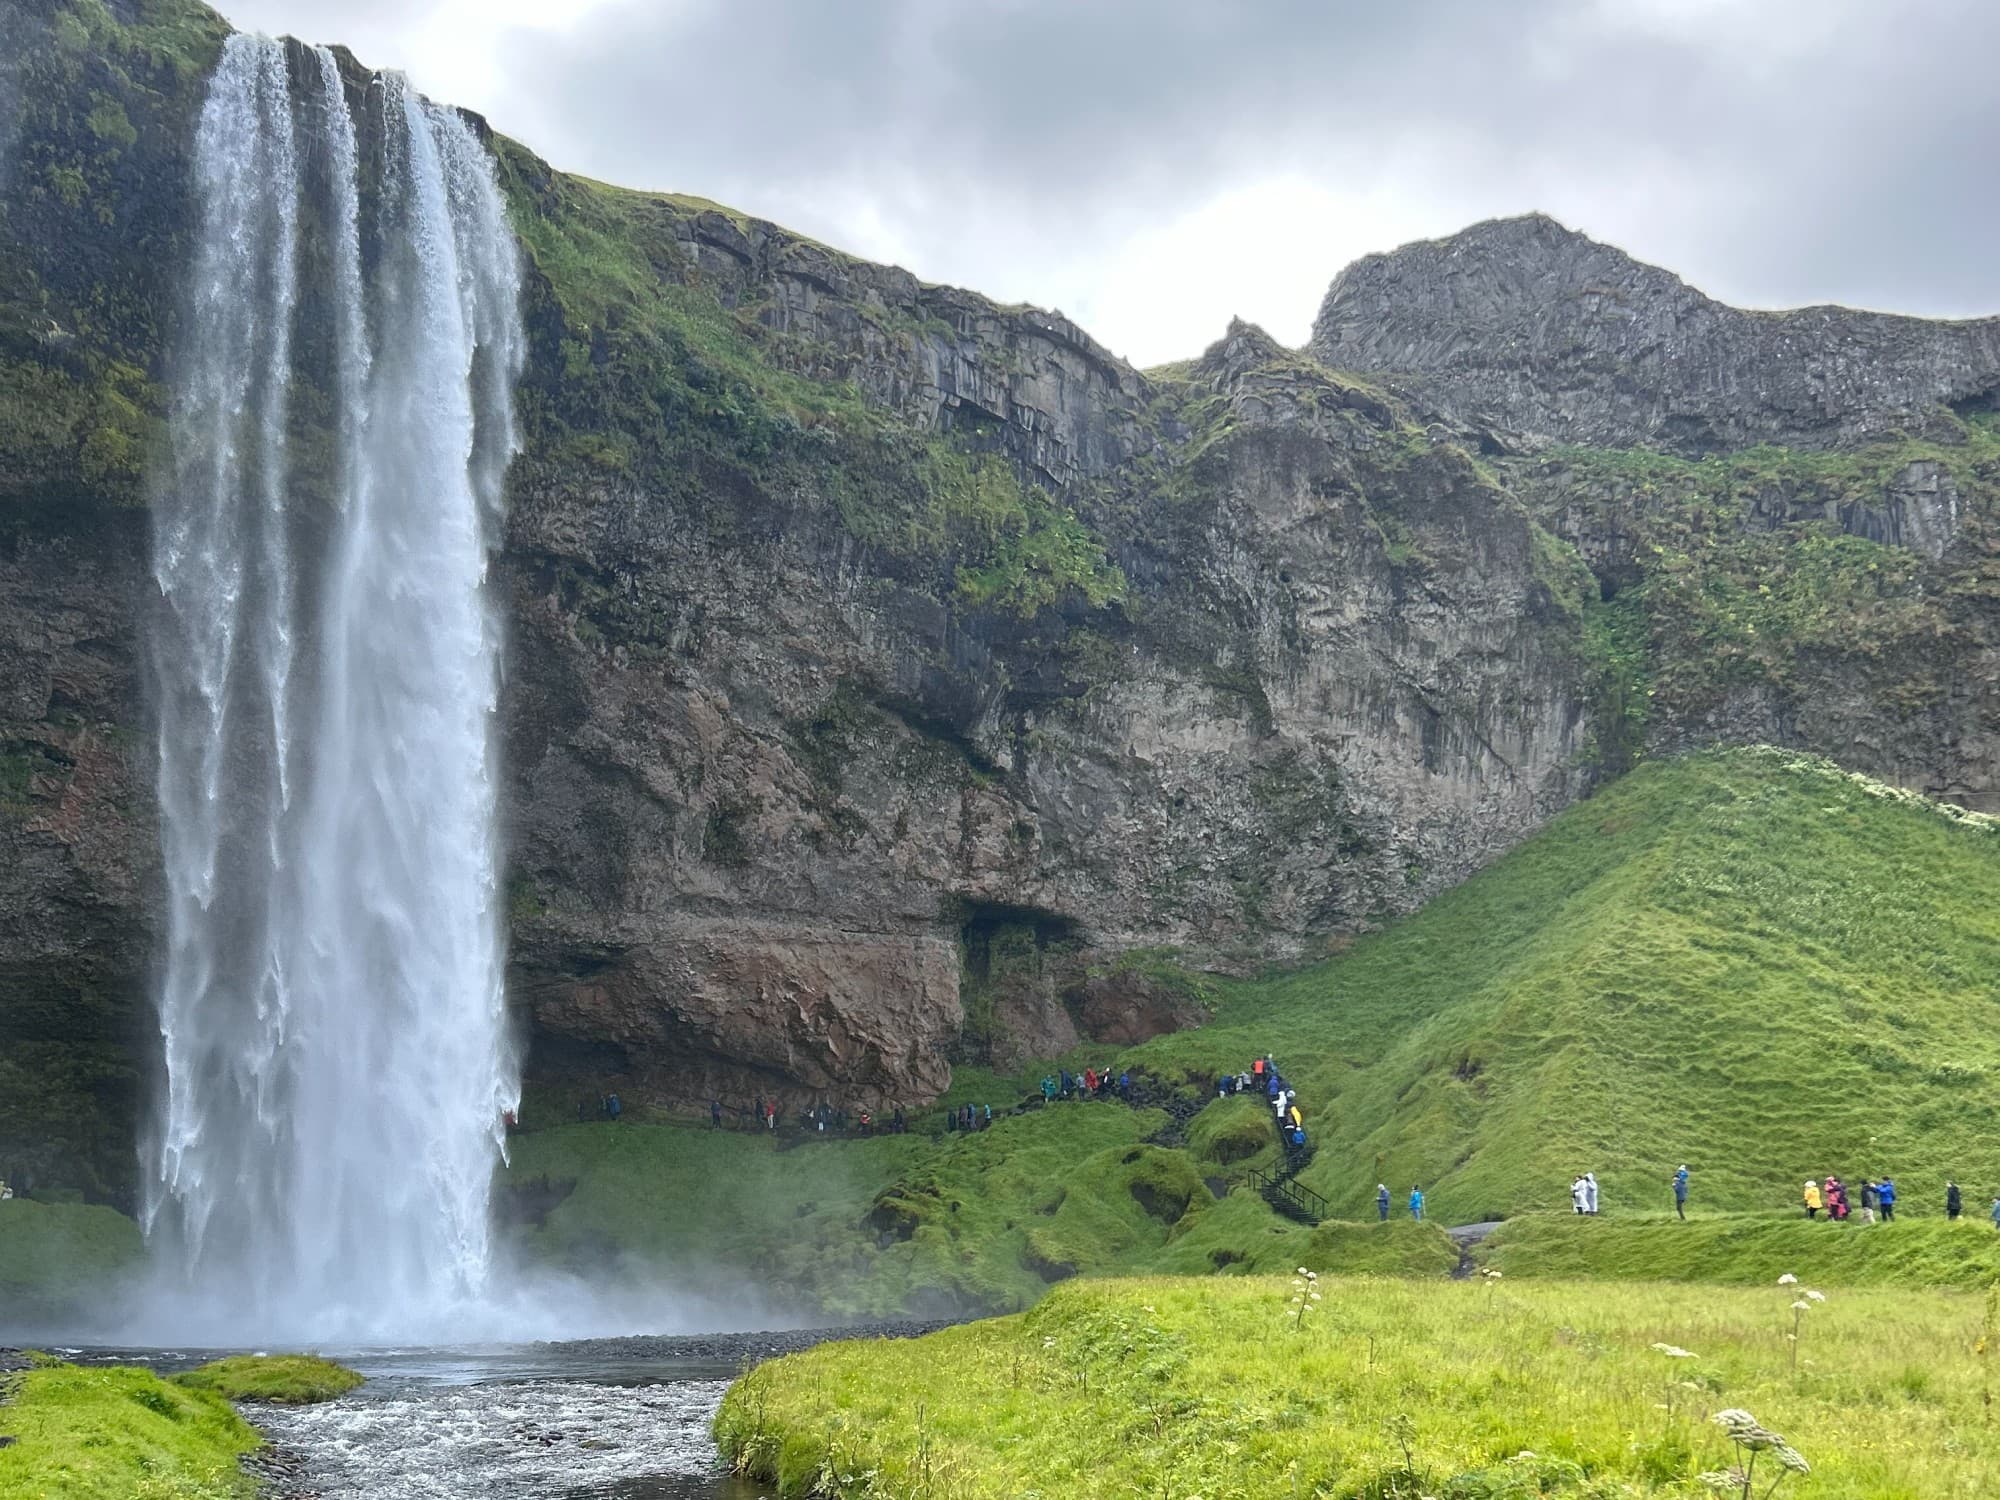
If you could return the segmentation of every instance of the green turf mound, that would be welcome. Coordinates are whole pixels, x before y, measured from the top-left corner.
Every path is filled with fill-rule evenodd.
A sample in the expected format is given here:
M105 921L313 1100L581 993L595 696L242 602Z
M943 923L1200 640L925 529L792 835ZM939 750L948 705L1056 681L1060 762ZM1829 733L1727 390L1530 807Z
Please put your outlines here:
M176 1378L180 1383L194 1389L210 1391L232 1401L265 1402L281 1405L306 1405L331 1400L361 1385L364 1377L338 1364L310 1355L240 1355L214 1361Z
M1840 1225L1794 1218L1728 1216L1679 1222L1673 1219L1596 1220L1536 1215L1505 1223L1480 1249L1479 1259L1511 1276L1669 1280L1763 1286L1788 1273L1817 1285L1987 1288L2000 1282L2000 1236L1985 1219L1950 1222L1940 1218L1871 1226L1852 1220Z
M0 1408L0 1435L14 1440L0 1449L0 1500L109 1500L113 1497L170 1497L174 1500L249 1500L256 1488L238 1466L238 1457L259 1445L257 1435L220 1395L163 1379L145 1369L54 1364L10 1377L9 1398Z

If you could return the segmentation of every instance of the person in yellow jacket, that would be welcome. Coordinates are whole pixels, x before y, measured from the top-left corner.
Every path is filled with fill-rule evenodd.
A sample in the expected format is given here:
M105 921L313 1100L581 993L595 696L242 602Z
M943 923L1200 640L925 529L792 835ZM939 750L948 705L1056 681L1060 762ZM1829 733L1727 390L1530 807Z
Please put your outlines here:
M1822 1196L1820 1187L1812 1180L1807 1180L1804 1185L1803 1198L1806 1215L1810 1219L1815 1219L1822 1206Z

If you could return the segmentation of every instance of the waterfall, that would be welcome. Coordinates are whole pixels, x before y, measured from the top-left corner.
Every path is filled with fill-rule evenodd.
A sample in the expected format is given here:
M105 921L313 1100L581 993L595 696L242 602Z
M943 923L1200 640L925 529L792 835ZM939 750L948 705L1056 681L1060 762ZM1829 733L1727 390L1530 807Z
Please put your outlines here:
M493 728L501 641L485 585L506 466L518 446L511 395L523 358L515 248L491 159L461 117L424 101L397 75L373 79L358 123L333 54L236 34L211 83L194 147L200 219L186 318L172 353L171 457L156 494L155 571L161 602L154 634L167 944L157 1005L166 1073L149 1159L146 1229L181 1294L230 1336L308 1339L436 1336L464 1326L489 1295L488 1193L518 1085L504 1017Z

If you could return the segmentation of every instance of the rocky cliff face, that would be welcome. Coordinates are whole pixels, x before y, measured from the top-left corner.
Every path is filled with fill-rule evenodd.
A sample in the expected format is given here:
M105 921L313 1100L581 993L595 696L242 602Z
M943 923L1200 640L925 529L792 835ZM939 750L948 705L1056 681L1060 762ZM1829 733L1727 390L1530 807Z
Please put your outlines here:
M1992 499L2000 442L1975 410L1991 388L1992 330L1836 313L1740 314L1542 219L1495 225L1363 262L1336 281L1311 347L1295 353L1241 324L1187 365L1136 372L1061 318L922 283L705 203L583 184L494 137L529 263L526 431L496 576L511 634L503 704L514 996L541 1110L608 1087L652 1105L923 1102L947 1084L951 1059L1051 1056L1088 1035L1112 1044L1198 1017L1202 970L1307 958L1428 899L1639 755L1714 739L1775 739L1983 806L1995 797ZM153 4L139 17L38 0L0 250L0 1068L0 1168L16 1162L117 1197L144 1060L153 855L143 681L146 461L173 314L190 124L220 24L194 4Z
M1440 409L1522 444L1648 445L1697 456L1768 443L1834 448L1899 432L1940 431L1941 408L1970 402L1986 409L2000 385L2000 319L1945 323L1830 307L1755 313L1722 305L1663 271L1537 214L1482 224L1454 236L1364 258L1335 277L1316 320L1309 352L1334 368L1391 372Z

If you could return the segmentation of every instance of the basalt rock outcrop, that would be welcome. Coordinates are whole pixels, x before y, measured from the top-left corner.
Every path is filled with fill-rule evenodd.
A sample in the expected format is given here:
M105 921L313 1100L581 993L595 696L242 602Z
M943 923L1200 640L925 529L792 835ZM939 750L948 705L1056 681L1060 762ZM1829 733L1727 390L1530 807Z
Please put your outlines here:
M2000 448L1986 417L2000 374L1993 328L1844 313L1742 314L1539 217L1369 258L1339 276L1305 351L1238 323L1195 361L1145 373L1124 365L1065 318L919 282L711 204L582 183L493 135L527 262L524 428L494 580L510 637L502 703L511 975L536 1110L615 1088L631 1104L919 1104L945 1087L954 1058L1024 1061L1092 1038L1117 1045L1199 1018L1202 988L1188 973L1310 958L1446 889L1638 756L1715 740L1775 740L1980 807L1996 805L1994 495ZM155 864L144 682L148 460L178 301L190 131L222 25L187 0L125 10L33 0L29 49L1 81L15 106L0 247L0 1167L122 1196L148 1042Z
M1483 223L1457 235L1363 258L1336 276L1318 313L1309 352L1333 367L1394 373L1410 390L1464 421L1523 444L1650 445L1699 456L1768 442L1830 448L1901 432L1949 432L1945 409L1965 401L1986 405L2000 378L2000 318L1943 322L1824 306L1777 312L1747 311L1720 304L1667 272L1568 229L1542 214Z

